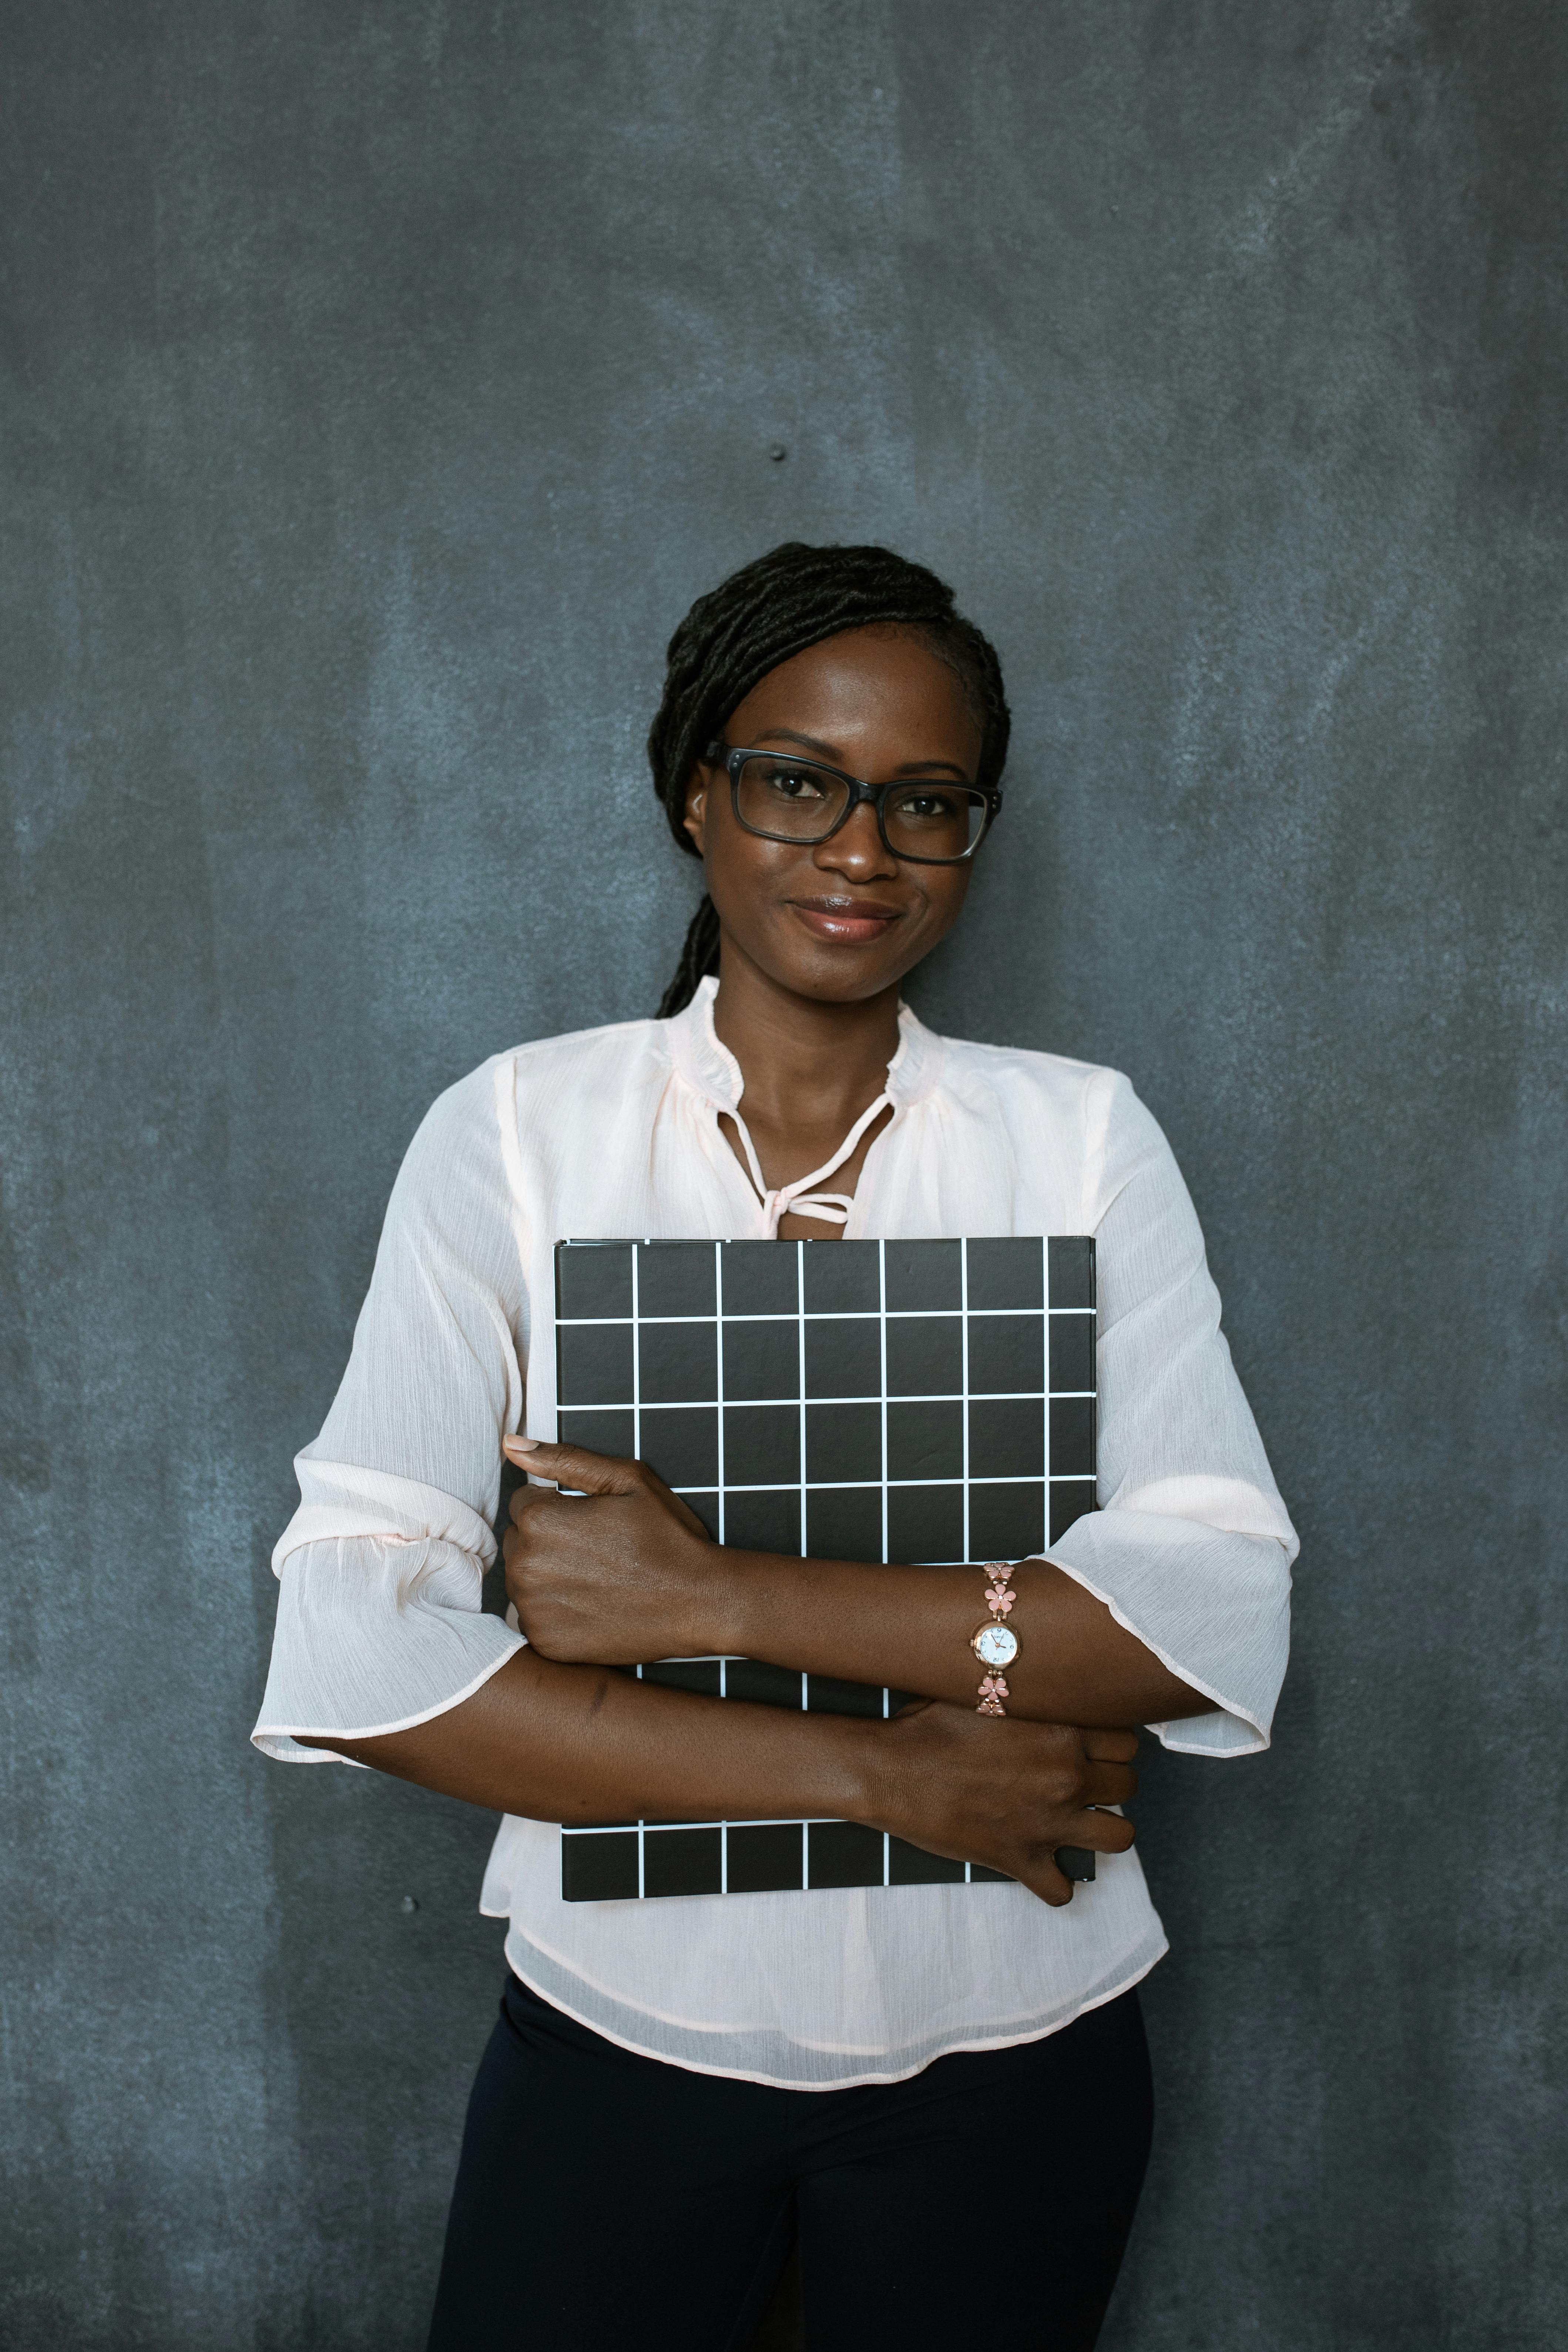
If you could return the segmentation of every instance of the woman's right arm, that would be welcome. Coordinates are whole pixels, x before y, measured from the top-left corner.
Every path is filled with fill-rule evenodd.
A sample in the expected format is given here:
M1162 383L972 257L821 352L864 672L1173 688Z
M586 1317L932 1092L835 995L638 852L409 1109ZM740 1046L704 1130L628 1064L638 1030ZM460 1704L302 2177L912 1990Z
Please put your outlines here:
M700 1696L641 1682L611 1669L556 1663L522 1650L459 1705L412 1728L367 1738L296 1737L360 1763L498 1811L574 1826L637 1819L848 1818L890 1832L932 1852L1000 1869L1055 1906L1072 1893L1053 1857L1062 1844L1121 1853L1132 1843L1131 1825L1115 1814L1086 1809L1126 1802L1135 1790L1132 1734L978 1717L972 1709L924 1701L889 1722L790 1711Z

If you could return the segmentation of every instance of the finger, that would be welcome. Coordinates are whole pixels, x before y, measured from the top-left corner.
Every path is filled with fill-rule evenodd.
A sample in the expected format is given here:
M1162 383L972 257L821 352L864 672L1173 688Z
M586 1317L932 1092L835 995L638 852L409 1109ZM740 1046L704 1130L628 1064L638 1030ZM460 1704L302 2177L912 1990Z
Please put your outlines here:
M1052 1853L1044 1853L1018 1874L1021 1882L1040 1899L1052 1907L1060 1907L1072 1901L1073 1886L1057 1864Z
M1136 1731L1119 1729L1084 1729L1080 1735L1086 1755L1094 1759L1127 1763L1135 1757L1139 1743Z
M678 1495L665 1487L664 1493L668 1495L669 1506L692 1533L701 1538L704 1542L712 1542L714 1539L710 1529L694 1510Z
M520 1569L527 1562L537 1543L537 1529L521 1527L519 1515L514 1513L512 1522L504 1531L502 1540L502 1558L504 1566L509 1573L515 1568Z
M502 1559L504 1568L509 1576L515 1571L521 1572L531 1559L538 1560L538 1530L520 1525L520 1515L514 1513L512 1523L505 1529L502 1539Z
M577 1446L553 1444L519 1435L509 1435L502 1438L502 1449L508 1459L535 1477L589 1494L627 1494L646 1489L648 1475L638 1463L623 1458L608 1456Z
M1086 1810L1075 1818L1068 1843L1109 1853L1119 1853L1128 1851L1135 1842L1134 1825L1118 1813L1096 1810Z
M1096 1764L1089 1767L1083 1776L1083 1794L1086 1804L1105 1806L1125 1804L1135 1797L1139 1784L1137 1774L1129 1766L1115 1764Z
M564 1501L555 1488L542 1485L523 1485L514 1491L509 1507L509 1514L513 1530L521 1528L525 1521L543 1513L547 1519L551 1513L564 1507L567 1511L574 1507L573 1500Z

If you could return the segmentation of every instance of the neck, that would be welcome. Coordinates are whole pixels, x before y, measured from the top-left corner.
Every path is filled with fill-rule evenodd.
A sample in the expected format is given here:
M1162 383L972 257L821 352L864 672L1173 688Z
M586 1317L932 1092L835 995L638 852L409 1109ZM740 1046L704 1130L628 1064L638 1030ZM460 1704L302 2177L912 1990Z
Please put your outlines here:
M867 1000L841 1003L804 997L777 984L726 937L721 945L720 987L714 1008L715 1033L741 1066L747 1122L773 1127L817 1126L842 1133L884 1088L888 1066L899 1045L897 984Z

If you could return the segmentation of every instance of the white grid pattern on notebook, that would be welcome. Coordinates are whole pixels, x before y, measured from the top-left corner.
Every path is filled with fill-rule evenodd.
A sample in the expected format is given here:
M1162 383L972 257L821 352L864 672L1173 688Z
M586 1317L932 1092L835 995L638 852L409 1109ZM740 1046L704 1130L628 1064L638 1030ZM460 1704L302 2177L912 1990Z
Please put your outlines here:
M1095 1503L1093 1244L1080 1237L921 1243L566 1243L557 1248L557 1370L563 1438L651 1461L722 1540L748 1549L939 1563L1029 1554ZM563 1892L571 1899L785 1887L972 1881L997 1874L944 1862L857 1824L794 1821L626 1823L563 1832ZM741 1658L665 1660L635 1671L651 1681L777 1705L886 1716L902 1696L791 1673Z

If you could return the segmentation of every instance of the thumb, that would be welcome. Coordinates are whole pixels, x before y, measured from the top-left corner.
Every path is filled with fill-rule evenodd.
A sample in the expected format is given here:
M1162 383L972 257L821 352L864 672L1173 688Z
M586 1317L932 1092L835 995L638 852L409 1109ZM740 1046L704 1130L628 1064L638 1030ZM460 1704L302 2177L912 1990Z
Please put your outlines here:
M592 1495L628 1494L641 1489L646 1482L638 1464L624 1458L608 1456L574 1445L554 1444L520 1435L504 1435L501 1447L508 1459L534 1477Z

